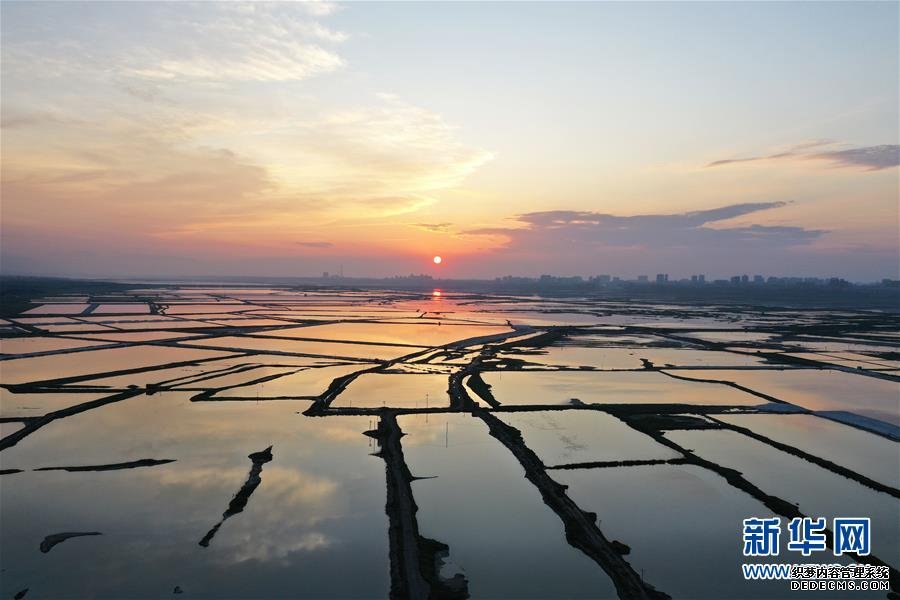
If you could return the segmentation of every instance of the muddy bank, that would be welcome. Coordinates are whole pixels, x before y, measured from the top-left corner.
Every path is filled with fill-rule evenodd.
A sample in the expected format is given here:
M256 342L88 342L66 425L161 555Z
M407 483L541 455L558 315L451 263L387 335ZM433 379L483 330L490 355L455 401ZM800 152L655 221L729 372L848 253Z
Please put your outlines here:
M545 467L548 470L568 470L583 469L612 468L636 466L663 465L661 464L678 465L682 465L687 463L686 459L680 458L673 459L656 459L634 460L608 461L601 461L574 463L569 463Z
M88 536L98 536L103 534L99 532L63 532L61 533L53 534L46 536L40 544L40 551L43 553L47 553L55 546L70 538Z
M491 435L509 449L525 470L525 476L538 488L545 502L563 521L567 541L595 561L609 576L613 582L620 598L637 599L666 599L671 598L643 580L641 576L622 558L621 545L615 545L603 535L596 523L596 514L583 511L565 493L566 488L549 477L540 459L525 444L520 432L483 409L476 409L472 414L480 418L488 425Z
M413 496L411 483L414 479L404 459L401 441L403 434L396 420L396 413L386 412L379 421L377 429L365 433L379 441L380 449L376 455L383 459L386 465L387 495L386 512L389 519L389 537L391 572L391 598L397 600L410 598L421 599L425 598L455 600L468 598L468 583L460 573L448 580L441 578L439 574L440 568L450 549L447 545L420 535L416 515L418 509Z
M69 466L36 468L34 471L55 471L60 470L70 472L109 471L155 466L175 462L175 459L140 459L135 461L98 465Z
M491 386L485 382L481 376L479 371L475 371L469 378L467 382L468 387L474 391L479 397L491 406L495 408L499 407L500 403L495 399L491 391Z
M226 520L243 511L253 493L260 484L263 465L273 460L272 445L264 450L248 455L252 463L251 469L245 482L230 502L220 521L211 528L198 544L203 547L208 547L215 535Z

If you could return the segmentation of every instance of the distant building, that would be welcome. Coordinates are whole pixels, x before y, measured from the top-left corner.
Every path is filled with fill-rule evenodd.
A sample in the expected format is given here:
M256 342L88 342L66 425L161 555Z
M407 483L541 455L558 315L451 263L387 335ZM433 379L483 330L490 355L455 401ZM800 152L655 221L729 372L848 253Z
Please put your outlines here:
M669 278L668 274L661 273L656 275L656 283L658 284L667 283Z
M608 283L610 283L611 279L611 276L606 274L602 274L597 277L598 281L603 284Z
M329 278L329 273L328 271L324 271L322 275L322 277L326 279Z
M698 281L699 283L704 284L705 282L705 276L704 274L700 274L696 277L698 277Z
M748 283L749 283L749 276L745 274L746 275L742 275L740 281L745 284Z
M395 280L406 281L428 281L433 279L431 275L421 274L411 274L407 276L402 276L398 275L391 278Z
M637 281L640 282L644 283L648 282L648 276L646 275L640 275L637 277Z
M737 285L741 283L741 277L737 275L731 277L730 280L732 284Z
M763 284L765 280L763 276L761 275L754 275L753 280L755 284Z
M582 276L567 276L559 277L547 274L544 274L539 277L538 283L542 286L552 286L557 287L561 286L566 287L576 286L585 282Z

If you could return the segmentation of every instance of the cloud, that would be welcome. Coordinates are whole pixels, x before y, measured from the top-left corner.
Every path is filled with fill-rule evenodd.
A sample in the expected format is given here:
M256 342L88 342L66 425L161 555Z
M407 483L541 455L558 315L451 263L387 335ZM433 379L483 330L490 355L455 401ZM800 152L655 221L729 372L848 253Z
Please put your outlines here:
M297 241L296 244L301 246L313 248L329 248L334 247L334 244L330 242L319 241L317 242L303 242Z
M120 82L118 85L119 90L131 97L148 103L163 102L172 103L172 101L163 96L162 91L159 86L152 84L146 84L142 82Z
M57 111L23 111L15 109L6 109L0 119L0 128L5 129L15 129L46 126L55 126L78 123L78 119L73 117L67 116Z
M314 16L327 16L339 10L339 5L336 3L323 0L307 0L297 3L310 14Z
M786 151L768 155L716 160L707 164L706 168L751 162L790 159L808 159L827 160L839 166L850 167L863 167L867 170L879 170L900 165L900 145L884 145L815 152L810 152L814 148L832 145L836 142L824 141L816 141L797 145Z
M453 224L448 222L441 223L413 223L409 225L429 231L436 232L446 232L451 228Z
M361 194L374 189L367 187L364 182L359 188L360 197L349 199L343 199L339 194L335 195L333 201L350 206L359 211L359 216L391 216L411 213L435 203L434 199L413 194L392 196L366 195Z
M464 231L462 235L477 236L494 247L471 268L481 275L507 274L536 276L544 273L581 275L607 273L629 276L667 272L675 274L704 273L711 276L740 273L779 273L804 272L826 241L822 239L829 231L790 224L765 224L753 222L754 216L765 211L776 211L787 204L783 202L757 202L725 205L706 210L638 215L615 215L597 211L563 210L529 212L511 217L509 225L490 225Z
M706 168L741 163L752 162L772 159L780 156L773 155L771 156L742 158L732 159L723 159L711 162L706 165Z
M468 147L458 139L455 126L448 124L440 114L403 101L392 95L379 94L380 102L372 106L336 111L313 123L297 130L298 136L307 143L313 143L319 157L332 157L336 167L352 167L355 178L366 177L370 187L383 187L383 195L393 195L401 188L405 194L422 193L455 185L494 157L490 152Z
M124 104L118 110L95 113L85 110L83 119L45 128L30 128L6 136L2 184L4 203L4 234L29 230L31 239L59 238L55 231L77 228L100 239L112 230L123 233L122 250L153 252L163 243L192 255L213 248L230 248L229 252L296 254L297 247L326 248L319 240L324 226L341 233L341 226L412 213L436 202L433 192L456 185L491 156L488 152L464 145L440 115L390 97L366 106L296 115L273 112L268 120L256 115L243 122L227 114L198 113L179 103ZM28 250L49 263L59 264L60 242ZM241 152L201 145L203 139L227 141ZM24 236L12 236L5 249L22 251ZM48 235L39 236L25 226L39 222ZM92 246L93 242L79 239L78 246ZM331 242L355 241L339 237Z
M300 81L341 68L345 62L332 47L348 39L347 34L328 28L316 19L332 14L334 6L323 2L274 3L202 2L191 4L141 3L107 7L104 11L79 11L76 16L65 11L77 11L76 7L60 7L53 38L23 43L4 43L4 70L67 78L73 75L94 78L113 76L121 79L164 81L182 84L204 82L247 82Z
M801 227L752 225L731 227L712 227L706 226L737 217L784 206L783 202L735 204L707 210L673 214L619 216L594 212L561 210L526 213L515 217L522 227L490 227L467 230L465 234L500 236L508 238L511 249L544 248L550 251L567 248L569 252L610 247L637 247L662 250L677 247L714 252L723 248L762 248L785 247L806 244L822 236L826 231L805 229Z
M211 18L211 10L205 9L202 21L171 21L166 23L171 38L167 47L149 46L135 48L136 59L125 63L126 72L139 77L153 80L266 81L298 81L335 70L345 65L343 59L333 51L322 47L320 43L339 43L347 37L343 34L332 31L317 23L310 23L296 18L289 5L251 5L253 10L236 12L226 4L221 5L220 15Z
M843 166L859 166L864 167L868 170L880 170L900 165L900 145L880 145L868 147L855 148L826 152L810 155L810 158L829 160Z

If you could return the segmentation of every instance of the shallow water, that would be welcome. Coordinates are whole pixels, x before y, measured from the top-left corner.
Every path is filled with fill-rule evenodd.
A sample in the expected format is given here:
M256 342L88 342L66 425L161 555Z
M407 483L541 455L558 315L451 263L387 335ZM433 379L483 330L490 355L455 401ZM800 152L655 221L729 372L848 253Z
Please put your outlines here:
M521 431L525 442L547 466L575 463L610 461L664 459L676 458L680 455L630 427L617 418L599 411L539 411L519 413L498 413L500 419Z
M176 585L189 597L294 598L387 598L390 584L386 470L375 440L367 436L386 407L431 411L399 417L405 461L417 479L411 483L420 533L450 546L442 576L465 573L473 598L614 598L613 584L599 566L566 541L563 524L512 455L474 414L449 412L448 377L481 357L492 371L481 373L503 408L493 414L521 432L523 442L548 466L575 465L575 470L548 469L583 509L598 512L601 531L633 548L623 558L656 587L676 597L793 597L781 584L747 586L739 577L740 519L769 514L760 504L710 471L680 465L608 466L613 461L667 460L679 455L606 412L567 406L573 397L583 402L631 405L608 409L646 412L645 427L664 422L652 416L678 403L680 418L709 415L757 431L890 485L899 486L897 442L815 416L751 412L790 408L722 384L679 380L642 367L640 357L683 377L746 380L762 391L811 408L900 416L896 382L836 371L773 368L753 354L799 323L848 322L848 343L854 343L852 314L785 312L598 301L376 291L315 293L268 287L152 288L112 297L92 315L74 318L49 314L10 319L52 331L40 336L7 329L1 351L42 348L59 354L0 361L0 386L77 375L76 381L52 382L19 394L0 387L0 418L35 417L79 404L74 413L49 422L0 452L0 468L25 470L4 476L0 488L0 596L9 597L28 586L28 597L156 598L171 595ZM801 503L801 509L829 514L851 507L877 518L878 553L897 554L900 532L885 522L897 516L896 499L728 431L668 431L663 434L708 458L738 469L766 491ZM525 347L553 325L584 324L544 350ZM665 337L657 324L679 337L730 340L747 356ZM829 351L832 360L879 369L884 361L853 350ZM150 297L179 316L122 313L147 307L141 303L123 304L130 297ZM316 401L336 378L360 372L326 409ZM104 534L69 539L43 554L38 547L45 536L69 530ZM89 296L43 298L43 304L88 309ZM502 343L501 357L527 359L529 371L518 371L490 358ZM273 445L271 462L257 454L258 485L252 483L250 457ZM760 334L739 328L762 324L773 329L762 346L753 347ZM112 344L121 348L69 351L71 344ZM0 437L21 430L22 422L0 422ZM710 405L738 406L749 413L723 414ZM482 338L501 332L520 347ZM513 333L506 321L536 326ZM435 347L475 338L463 348ZM641 323L641 329L625 330L614 323ZM35 470L75 466L76 472ZM555 410L521 411L550 403ZM695 332L696 327L734 331Z
M854 368L877 370L897 369L900 368L900 362L881 359L862 354L851 353L847 352L821 352L819 353L790 353L786 355L814 361Z
M839 352L876 352L897 351L897 343L885 343L884 345L872 343L863 343L833 340L826 341L798 340L788 342L792 345L800 345L804 348L814 351Z
M130 303L126 304L100 304L89 313L93 315L108 314L141 314L150 312L148 305L143 303Z
M140 321L118 322L114 325L119 329L124 330L167 330L190 329L208 328L217 327L214 323L205 321L195 320L155 320L153 321ZM96 326L94 330L99 329Z
M217 394L217 396L248 398L260 397L264 398L273 397L317 396L325 392L334 379L355 372L369 368L371 365L347 365L310 368L288 375L262 383L231 388Z
M19 417L38 417L48 413L108 396L108 393L15 393L0 387L0 417L4 418ZM4 456L0 454L0 462Z
M568 493L583 509L597 512L601 530L611 539L616 539L630 546L629 562L642 573L647 581L675 598L765 598L793 598L798 593L790 591L787 582L744 581L740 565L745 562L777 562L784 559L796 563L810 562L797 553L772 559L745 559L741 553L741 526L744 518L773 516L763 505L741 491L731 487L721 477L702 468L686 465L636 466L635 467L554 471L553 478L569 487ZM839 562L829 555L823 562ZM782 518L782 530L788 529ZM839 593L825 597L842 597ZM877 593L864 597L881 597Z
M225 319L217 317L211 320L216 324L227 326L247 327L256 326L279 326L290 325L291 321L271 319L247 318L227 318Z
M726 415L716 416L719 420L749 429L754 432L779 442L790 445L816 456L823 458L880 482L900 489L900 450L897 443L877 435L814 416L799 414L790 416L757 414L753 415Z
M191 345L213 347L226 349L247 350L262 352L274 352L304 354L328 357L344 357L375 360L389 360L424 350L424 348L330 342L318 342L301 340L281 339L240 336L228 336L230 337L211 338L180 344L184 346Z
M12 355L57 351L69 349L103 345L102 342L97 342L86 340L79 340L54 337L49 337L33 336L35 337L15 338L0 338L0 353Z
M233 303L212 303L208 304L172 304L165 309L165 314L170 315L188 315L192 316L203 315L214 315L220 313L231 313L229 312L244 310L253 308L252 305Z
M732 381L752 389L811 410L820 411L843 410L884 421L900 426L900 382L885 380L856 374L830 370L803 369L799 370L745 371L703 371L681 372L679 376Z
M141 332L124 332L92 333L80 334L79 337L119 343L127 342L155 341L177 339L186 339L203 335L198 333L184 332L152 331L145 331Z
M378 408L383 406L397 408L449 407L449 397L447 393L448 379L447 375L415 374L391 374L368 373L358 376L330 405L336 407Z
M504 406L525 404L550 405L569 404L573 398L585 403L614 404L659 404L680 403L704 405L740 405L749 406L761 404L762 399L724 385L682 381L670 378L663 374L651 371L641 372L509 372L484 372L481 377L491 386L494 397Z
M767 493L797 504L800 511L813 518L826 517L830 524L832 517L870 517L872 521L872 552L896 568L900 566L900 509L896 498L871 489L767 445L732 431L709 430L705 431L670 431L666 436L684 447L693 449L698 455L721 465L737 469L744 477Z
M110 372L125 369L213 358L222 358L232 355L226 352L155 346L133 346L133 347L98 350L89 350L75 353L15 359L0 362L3 384L21 383L85 375L95 372Z
M510 332L509 328L475 325L440 325L436 323L414 324L338 323L334 324L278 330L273 332L264 332L260 334L282 337L388 343L405 344L415 346L435 346L447 344L459 340Z
M27 310L21 314L30 315L55 314L79 314L88 308L89 304L79 303L67 303L63 304L43 304Z
M469 591L473 598L581 598L614 597L613 584L597 564L566 543L562 523L543 503L540 494L523 476L522 468L508 450L491 438L486 425L478 419L467 415L452 415L420 415L397 418L401 429L407 434L403 439L404 455L414 476L437 476L413 482L413 492L419 508L418 517L421 535L449 544L449 565L444 574L462 572L469 580Z
M383 463L370 455L372 442L361 433L370 425L366 418L345 418L324 422L295 414L300 404L190 403L180 394L136 398L52 424L4 452L4 468L98 464L146 458L176 459L176 463L108 472L26 472L6 477L0 489L4 567L2 594L7 597L28 586L36 596L88 595L111 598L168 596L177 584L189 595L203 597L386 597L389 586ZM261 482L242 511L225 521L207 548L197 544L218 521L247 476L251 463L246 455L273 446L273 460L262 467ZM37 545L46 535L63 531L100 531L104 535L70 539L43 555Z
M765 363L758 357L737 353L666 348L620 347L598 348L594 347L562 346L564 347L551 347L527 353L508 352L501 355L549 366L560 366L574 368L587 366L602 370L629 369L641 369L643 365L641 359L647 359L657 366L757 366Z
M753 332L747 332L739 330L733 331L699 332L691 332L687 337L691 337L714 342L720 342L724 343L731 342L762 342L770 340L773 334Z

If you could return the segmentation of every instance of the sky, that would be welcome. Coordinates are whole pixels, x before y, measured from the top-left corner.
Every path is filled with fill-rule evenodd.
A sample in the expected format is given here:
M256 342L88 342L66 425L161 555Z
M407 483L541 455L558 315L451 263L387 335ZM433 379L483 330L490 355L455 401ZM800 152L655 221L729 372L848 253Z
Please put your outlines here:
M838 276L859 282L900 277L900 221L898 192L900 77L900 2L531 2L256 2L1 2L0 7L2 29L0 259L1 273L101 277L316 276L325 271L359 277L419 273L450 278L541 275L705 275Z

